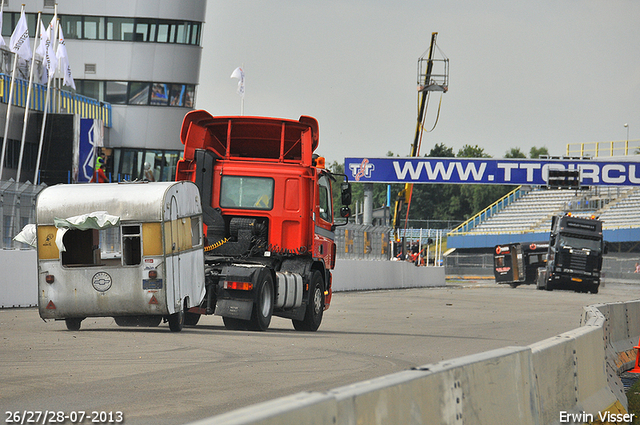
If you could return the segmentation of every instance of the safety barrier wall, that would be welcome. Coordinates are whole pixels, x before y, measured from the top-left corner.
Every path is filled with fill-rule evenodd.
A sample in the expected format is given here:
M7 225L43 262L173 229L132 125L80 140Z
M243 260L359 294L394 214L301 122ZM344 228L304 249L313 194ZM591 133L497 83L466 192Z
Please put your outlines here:
M640 333L640 300L585 307L579 328L525 347L509 347L428 365L339 388L324 393L314 392L300 393L197 421L194 425L338 424L343 425L370 424L427 424L436 423L478 425L510 423L527 424L554 424L568 422L571 417L578 423L596 422L603 414L626 414L627 400L618 374L629 367L629 355Z
M31 249L23 250L4 250L0 249L0 269L3 273L0 277L0 308L25 307L36 306L38 293L37 282L36 251Z
M418 287L445 286L445 267L417 267L412 263L404 261L378 261L356 260L338 260L333 271L332 288L335 292L344 291L386 289L394 289Z

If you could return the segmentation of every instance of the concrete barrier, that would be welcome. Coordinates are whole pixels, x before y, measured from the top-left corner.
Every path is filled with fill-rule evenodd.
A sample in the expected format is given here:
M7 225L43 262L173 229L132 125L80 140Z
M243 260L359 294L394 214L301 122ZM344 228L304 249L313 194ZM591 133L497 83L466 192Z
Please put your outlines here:
M445 267L416 267L413 263L401 261L342 260L338 259L333 273L333 291L337 292L342 291L407 288L437 286L445 286Z
M502 423L536 424L581 423L600 423L603 414L626 414L627 402L619 376L630 364L619 356L632 350L640 334L640 301L586 306L581 319L581 327L525 347L509 347L436 363L338 388L324 393L304 393L267 402L196 422L200 425L288 424L293 423L353 425L362 424L427 424L436 423L478 425Z
M36 254L36 250L0 250L0 269L2 272L0 275L0 308L21 307L25 307L36 306L38 300Z
M443 267L417 267L411 263L398 261L344 260L337 260L333 275L333 290L337 292L342 291L407 288L414 287L445 286L445 272ZM4 270L0 278L0 308L15 307L25 307L37 305L37 262L35 250L0 250L0 270Z
M535 406L530 384L532 379L529 350L522 347L509 347L422 366L411 371L398 373L367 382L337 389L332 391L338 402L338 424L345 425L368 424L420 424L443 423L452 425L473 424L503 424L516 423L524 425L535 424Z

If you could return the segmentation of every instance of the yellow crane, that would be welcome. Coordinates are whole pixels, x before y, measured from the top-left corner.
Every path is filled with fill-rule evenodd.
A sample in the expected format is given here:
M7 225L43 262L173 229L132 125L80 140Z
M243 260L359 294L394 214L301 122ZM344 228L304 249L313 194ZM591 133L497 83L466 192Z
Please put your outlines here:
M430 93L434 91L439 91L443 93L448 92L449 64L448 58L434 59L436 46L437 32L433 32L427 58L424 54L418 59L418 84L419 100L417 122L414 141L411 147L410 157L415 157L419 155L422 136L424 129L424 122ZM412 183L406 183L404 188L399 192L395 203L393 220L392 224L396 241L399 241L399 236L400 216L406 204L405 223L406 224L408 217L413 185ZM434 73L434 62L440 64L442 69L440 73ZM430 131L434 129L437 123L437 116L436 121ZM438 117L439 115L440 105L438 108Z

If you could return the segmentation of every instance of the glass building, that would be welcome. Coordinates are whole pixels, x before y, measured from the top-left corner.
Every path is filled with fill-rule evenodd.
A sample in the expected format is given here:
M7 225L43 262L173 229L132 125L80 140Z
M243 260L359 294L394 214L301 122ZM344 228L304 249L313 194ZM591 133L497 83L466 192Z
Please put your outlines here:
M45 25L52 19L56 2L61 26L64 35L77 94L111 104L111 127L105 128L103 154L107 159L107 171L111 173L112 180L145 178L159 181L174 180L176 164L182 153L182 145L179 138L182 119L187 112L193 109L199 78L201 55L201 44L207 0L120 0L98 1L74 0L4 0L2 34L7 42L20 16L21 5L24 3L31 36L35 35L37 11L42 11ZM145 162L150 168L145 172Z

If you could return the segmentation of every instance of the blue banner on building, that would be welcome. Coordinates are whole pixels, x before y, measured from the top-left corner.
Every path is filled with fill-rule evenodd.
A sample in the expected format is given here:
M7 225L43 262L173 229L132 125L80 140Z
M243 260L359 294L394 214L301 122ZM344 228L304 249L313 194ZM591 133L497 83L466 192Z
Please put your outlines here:
M345 158L345 171L350 181L363 182L408 183L494 184L509 185L546 185L549 170L580 170L581 184L585 186L640 186L640 162L634 161L562 160L458 158L401 158L387 157L385 158Z
M101 120L80 118L78 157L78 167L77 182L89 182L92 178L96 160L98 148L103 146L101 132Z

